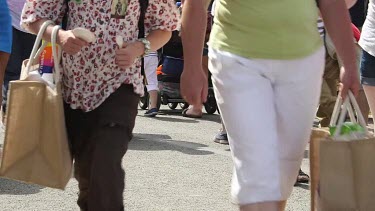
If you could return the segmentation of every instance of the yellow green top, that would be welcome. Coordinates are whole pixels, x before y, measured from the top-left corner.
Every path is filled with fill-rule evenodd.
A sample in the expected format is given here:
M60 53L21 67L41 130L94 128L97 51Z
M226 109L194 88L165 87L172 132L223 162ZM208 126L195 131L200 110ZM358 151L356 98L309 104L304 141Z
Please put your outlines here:
M294 59L308 56L318 49L322 44L317 27L318 12L315 0L216 0L215 21L211 34L209 45L214 49L226 51L246 58L279 59Z

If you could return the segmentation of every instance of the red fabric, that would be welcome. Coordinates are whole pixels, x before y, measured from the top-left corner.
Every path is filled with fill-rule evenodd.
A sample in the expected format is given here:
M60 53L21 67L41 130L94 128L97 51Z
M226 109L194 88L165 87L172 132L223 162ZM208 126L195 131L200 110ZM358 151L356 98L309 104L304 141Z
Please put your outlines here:
M354 38L355 38L357 42L361 39L360 38L361 33L359 29L353 24L351 24L353 33L354 34Z

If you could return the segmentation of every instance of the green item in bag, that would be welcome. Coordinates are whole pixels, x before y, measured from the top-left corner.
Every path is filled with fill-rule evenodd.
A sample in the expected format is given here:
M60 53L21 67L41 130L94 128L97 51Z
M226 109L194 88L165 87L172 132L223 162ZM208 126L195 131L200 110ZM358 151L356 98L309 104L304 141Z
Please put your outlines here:
M365 130L360 124L351 122L344 122L342 126L341 132L340 135L350 135L352 132L363 133L365 132ZM330 132L330 136L334 136L336 130L336 126L331 126L329 130Z

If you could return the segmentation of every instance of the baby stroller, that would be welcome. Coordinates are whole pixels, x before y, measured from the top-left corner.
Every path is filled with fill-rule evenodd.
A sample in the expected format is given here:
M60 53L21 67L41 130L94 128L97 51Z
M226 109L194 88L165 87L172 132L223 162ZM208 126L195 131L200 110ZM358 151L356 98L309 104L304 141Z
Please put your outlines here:
M159 110L161 105L168 105L170 109L176 109L179 104L182 109L185 109L189 107L189 104L185 102L180 93L180 78L183 68L183 59L169 56L165 56L164 59L163 64L159 66L157 72L159 92L158 93L158 100L157 105ZM207 100L204 104L205 111L209 114L213 114L218 110L213 88L210 77L209 78L209 84ZM141 109L147 109L149 102L149 98L148 94L145 89L145 95L141 99L139 105Z
M159 90L158 95L158 100L157 105L159 110L161 105L168 105L172 109L177 109L178 103L183 110L189 107L188 103L185 102L180 93L180 77L182 73L183 69L183 48L181 38L178 31L173 31L172 36L168 43L162 48L160 53L162 58L160 64L157 71L158 85ZM209 85L207 101L204 105L205 109L208 114L212 114L216 112L217 106L212 85L211 80L209 74ZM148 94L145 89L145 95L141 99L139 105L141 109L147 109L149 104L149 98Z

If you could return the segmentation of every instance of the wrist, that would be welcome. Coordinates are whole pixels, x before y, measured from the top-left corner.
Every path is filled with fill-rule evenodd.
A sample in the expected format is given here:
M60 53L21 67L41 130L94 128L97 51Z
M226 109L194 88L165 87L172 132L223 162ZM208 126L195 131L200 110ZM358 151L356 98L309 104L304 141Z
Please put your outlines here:
M139 41L135 41L137 42L132 43L133 48L134 46L134 50L135 52L137 57L140 57L144 55L145 53L145 47L143 43Z
M67 31L60 29L58 32L57 36L56 43L61 46L62 45L62 41L65 33Z
M142 55L140 56L143 57L150 53L151 49L151 45L150 41L145 38L142 38L137 40L143 44L143 50L144 50Z

